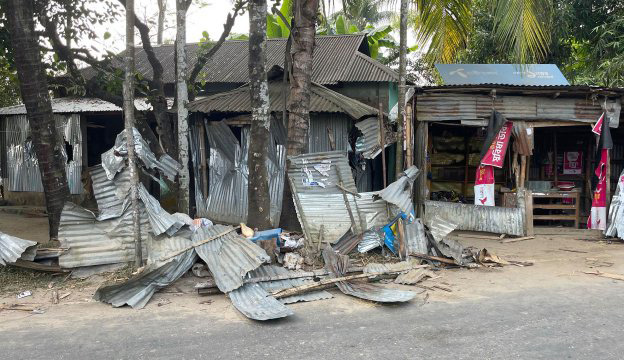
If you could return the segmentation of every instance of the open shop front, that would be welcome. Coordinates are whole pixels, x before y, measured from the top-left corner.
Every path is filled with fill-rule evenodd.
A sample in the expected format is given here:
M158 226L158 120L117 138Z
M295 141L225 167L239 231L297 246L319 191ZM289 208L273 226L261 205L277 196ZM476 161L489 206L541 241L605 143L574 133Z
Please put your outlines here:
M532 235L535 227L553 227L575 229L589 228L605 230L610 201L617 188L624 159L623 131L619 128L621 95L607 96L592 88L576 89L576 93L563 97L554 89L523 89L518 87L494 91L482 88L437 87L422 89L416 96L416 119L418 124L414 138L426 140L422 146L416 145L416 157L427 174L416 197L425 213L432 210L450 212L452 202L454 217L461 223L464 217L470 217L472 222L464 224L465 230L485 231L478 222L496 222L498 215L473 215L488 206L493 211L511 208L522 210L523 235ZM495 111L502 117L496 129L491 128ZM505 226L488 226L492 232L505 232ZM604 142L603 127L609 134L610 142ZM492 164L492 155L496 149L499 159ZM604 126L596 125L602 117Z

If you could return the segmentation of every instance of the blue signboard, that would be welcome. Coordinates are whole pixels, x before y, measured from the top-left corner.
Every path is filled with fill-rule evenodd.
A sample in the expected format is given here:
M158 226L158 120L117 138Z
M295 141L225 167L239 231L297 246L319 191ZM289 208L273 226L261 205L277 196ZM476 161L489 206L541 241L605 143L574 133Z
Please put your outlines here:
M468 85L491 84L521 85L538 86L564 86L569 84L561 72L555 64L445 64L436 64L435 66L444 80L444 85Z

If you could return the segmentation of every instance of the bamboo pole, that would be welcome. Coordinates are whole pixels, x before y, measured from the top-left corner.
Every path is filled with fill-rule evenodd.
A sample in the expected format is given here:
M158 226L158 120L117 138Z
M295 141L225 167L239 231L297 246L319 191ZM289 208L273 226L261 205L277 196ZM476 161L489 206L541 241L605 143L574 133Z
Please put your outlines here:
M379 104L379 117L378 115L379 123L379 142L381 147L382 165L382 172L384 188L388 187L387 186L387 169L385 153L385 130L383 118L383 106L381 102Z

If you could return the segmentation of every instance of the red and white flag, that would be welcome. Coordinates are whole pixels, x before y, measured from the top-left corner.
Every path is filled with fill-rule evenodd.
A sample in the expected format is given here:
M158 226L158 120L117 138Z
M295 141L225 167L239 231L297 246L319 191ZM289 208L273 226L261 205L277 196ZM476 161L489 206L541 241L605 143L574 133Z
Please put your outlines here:
M513 122L507 121L503 125L487 151L481 162L482 165L490 165L495 167L502 168L504 163L504 159L511 135L513 126Z
M600 136L602 131L602 124L604 120L605 113L602 113L600 117L596 123L592 128L592 132Z
M590 214L587 224L587 229L594 229L605 230L607 221L606 210L607 183L606 181L608 149L602 149L599 163L595 170L595 174L598 178L597 186L594 192Z
M475 193L474 200L475 205L491 206L495 206L495 183L494 170L492 166L488 165L482 165L477 168L475 181L474 192Z

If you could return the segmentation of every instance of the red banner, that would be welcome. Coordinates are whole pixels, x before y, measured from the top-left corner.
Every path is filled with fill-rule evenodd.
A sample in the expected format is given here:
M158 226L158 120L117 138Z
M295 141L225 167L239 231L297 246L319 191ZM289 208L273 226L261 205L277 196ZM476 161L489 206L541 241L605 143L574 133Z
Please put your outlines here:
M513 124L511 121L507 121L502 127L495 138L483 159L481 161L481 165L490 165L495 167L502 168L504 163L504 159L511 135Z
M601 136L602 124L603 123L605 114L603 112L596 124L593 126L592 131L594 133Z
M475 195L474 200L475 205L494 206L495 204L495 183L494 170L492 166L482 166L477 167L474 190Z

